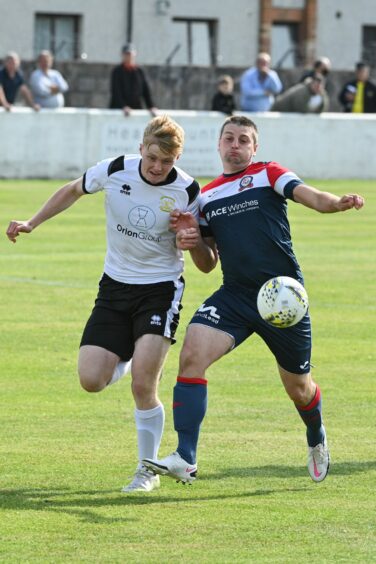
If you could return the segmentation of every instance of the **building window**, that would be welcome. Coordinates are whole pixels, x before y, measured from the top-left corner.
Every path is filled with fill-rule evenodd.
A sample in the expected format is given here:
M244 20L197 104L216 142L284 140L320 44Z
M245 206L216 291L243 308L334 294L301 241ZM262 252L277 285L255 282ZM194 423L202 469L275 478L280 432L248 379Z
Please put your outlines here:
M46 14L37 13L35 19L34 52L36 57L41 50L48 50L52 52L56 60L73 60L79 58L80 54L80 30L81 16L73 15L68 15Z
M368 64L373 68L376 64L376 26L363 26L362 31L362 60Z
M295 68L300 64L298 49L298 42L299 26L295 23L274 23L273 21L271 39L271 51L272 65L277 68L283 68L290 69Z
M174 64L179 65L191 65L204 66L217 65L218 45L217 35L218 21L211 19L195 19L173 18L176 46L177 48L175 52Z

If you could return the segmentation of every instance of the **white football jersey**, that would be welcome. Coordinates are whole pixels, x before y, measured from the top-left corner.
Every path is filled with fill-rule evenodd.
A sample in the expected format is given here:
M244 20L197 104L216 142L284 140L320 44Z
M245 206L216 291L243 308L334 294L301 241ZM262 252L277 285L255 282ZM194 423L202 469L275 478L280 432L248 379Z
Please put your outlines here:
M104 190L107 228L107 249L104 267L104 272L116 281L135 284L143 284L177 280L183 271L184 264L183 253L175 246L175 234L169 231L169 218L171 210L189 211L198 219L199 185L193 178L177 167L174 167L163 185L151 185L140 175L141 157L136 155L128 155L104 160L87 170L83 178L83 190L89 194Z

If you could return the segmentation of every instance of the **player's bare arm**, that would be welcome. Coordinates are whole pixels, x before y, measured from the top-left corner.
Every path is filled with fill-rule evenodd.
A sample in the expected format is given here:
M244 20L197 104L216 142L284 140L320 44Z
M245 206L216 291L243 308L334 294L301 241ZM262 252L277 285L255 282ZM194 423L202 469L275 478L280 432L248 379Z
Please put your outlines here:
M189 250L193 261L198 269L203 272L207 273L214 269L218 261L218 255L215 242L213 238L202 238L200 232L199 225L195 217L189 212L182 212L179 210L173 210L170 215L170 229L176 233L176 246L182 250Z
M193 261L198 269L204 273L208 273L214 269L218 261L218 253L216 245L214 238L202 238L200 234L198 242L195 248L190 251L191 256Z
M9 225L6 234L8 238L11 242L15 243L20 233L29 233L34 230L37 226L68 208L76 202L84 193L82 186L82 177L81 177L65 185L52 195L51 197L33 217L25 221L12 220Z
M324 192L310 186L303 184L301 184L294 189L294 200L310 208L322 213L332 213L349 210L353 208L357 210L363 207L365 202L363 197L357 194L348 194L341 197L328 192Z
M170 214L170 223L169 228L172 232L176 233L181 230L191 228L198 228L198 224L197 220L192 213L188 212L183 212L175 208Z

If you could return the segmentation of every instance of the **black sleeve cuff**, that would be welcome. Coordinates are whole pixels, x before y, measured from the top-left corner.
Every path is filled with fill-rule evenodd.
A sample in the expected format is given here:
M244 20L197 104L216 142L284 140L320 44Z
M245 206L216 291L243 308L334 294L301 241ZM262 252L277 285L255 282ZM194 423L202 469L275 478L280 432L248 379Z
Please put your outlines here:
M300 180L290 180L292 181L288 182L284 188L284 195L286 199L290 199L294 201L293 192L296 187L302 184L302 181Z
M82 189L86 194L90 194L90 193L86 188L86 171L83 176L82 185Z

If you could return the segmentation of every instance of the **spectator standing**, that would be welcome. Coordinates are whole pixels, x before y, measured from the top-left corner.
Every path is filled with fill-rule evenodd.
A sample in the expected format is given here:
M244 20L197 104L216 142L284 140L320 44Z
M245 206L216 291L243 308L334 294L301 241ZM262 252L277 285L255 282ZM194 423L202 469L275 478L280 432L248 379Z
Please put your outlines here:
M299 82L303 83L307 78L311 78L318 74L323 75L326 79L329 74L331 69L331 60L327 57L321 57L315 61L312 69L307 69L302 75Z
M233 91L234 85L232 77L229 75L222 75L218 78L217 87L217 91L212 100L211 111L218 111L228 115L232 115L236 108L234 96Z
M280 95L275 102L271 109L273 111L304 113L320 113L329 109L329 98L325 88L325 78L318 74L314 76L306 78L304 82L293 86Z
M111 92L110 109L122 109L126 116L130 115L132 109L142 109L144 103L153 117L156 113L156 108L153 102L149 86L143 70L136 63L136 57L137 53L133 44L129 43L122 48L122 62L113 69L111 76Z
M52 69L53 61L53 57L50 51L44 50L40 52L37 61L38 68L32 72L30 79L30 86L34 96L35 100L39 103L42 108L59 108L63 107L65 103L64 98L64 94L69 88L68 84L59 71Z
M269 53L259 53L256 60L256 65L243 73L240 84L241 96L241 110L249 112L264 111L269 111L274 101L274 97L282 91L282 83L277 73L270 69L271 59Z
M369 81L370 69L368 65L363 62L356 63L355 78L344 85L339 96L339 101L345 112L360 113L371 113L376 112L376 86L373 82Z
M32 95L24 80L20 67L20 59L17 53L13 52L9 52L5 57L4 61L4 65L0 70L0 105L4 107L5 110L10 111L16 99L19 90L20 91L28 105L37 111L40 109L39 105L34 102Z

